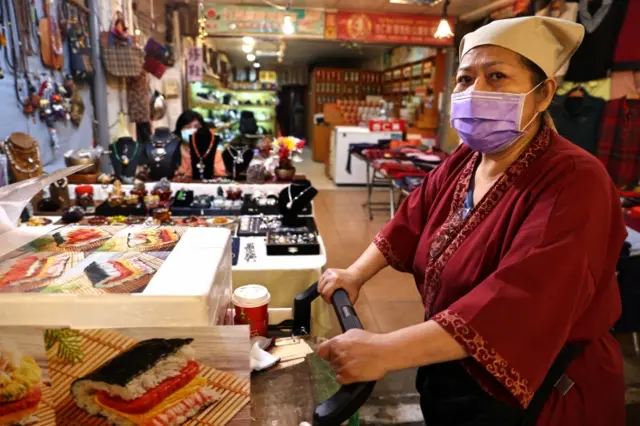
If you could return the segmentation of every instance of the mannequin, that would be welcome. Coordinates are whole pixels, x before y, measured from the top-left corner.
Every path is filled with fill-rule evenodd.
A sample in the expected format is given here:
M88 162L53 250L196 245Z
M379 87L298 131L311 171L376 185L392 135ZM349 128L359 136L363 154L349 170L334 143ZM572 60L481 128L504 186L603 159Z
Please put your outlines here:
M4 144L3 148L8 160L9 170L12 176L14 182L22 181L42 175L43 171L43 166L40 153L39 142L29 135L24 133L17 132L10 135Z
M231 144L226 147L222 153L222 157L224 162L227 173L227 177L237 181L246 180L246 175L249 164L253 158L253 150L251 146L246 144Z
M192 175L194 180L212 179L214 175L214 163L215 155L220 138L207 128L200 128L192 135L190 145Z
M126 184L132 184L135 178L137 166L140 164L143 156L142 151L137 141L130 137L122 137L111 145L110 154L111 163L113 167L116 178Z
M304 219L299 217L302 213L306 206L308 206L318 193L309 180L301 180L297 181L293 181L287 188L283 189L279 195L279 210L283 217L282 226L290 227L303 226L305 222Z
M172 179L181 161L180 146L180 142L168 128L157 128L149 144L145 144L145 162L148 166L150 170L150 179L157 182L163 178Z

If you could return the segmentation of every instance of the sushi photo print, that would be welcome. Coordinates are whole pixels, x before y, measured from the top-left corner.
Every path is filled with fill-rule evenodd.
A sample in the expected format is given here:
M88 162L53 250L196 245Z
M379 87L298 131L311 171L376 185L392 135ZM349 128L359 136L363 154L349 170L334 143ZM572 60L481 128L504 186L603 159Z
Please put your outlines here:
M44 337L50 377L52 382L52 398L57 424L68 426L103 425L132 426L204 426L249 425L250 379L249 353L250 349L248 326L213 326L209 327L179 328L96 329L88 330L54 329L45 330Z
M105 294L110 293L142 293L169 254L168 252L151 252L149 253L93 253L84 259L41 291L43 293Z
M84 253L66 252L20 252L14 257L8 257L0 261L0 293L7 293L39 292L55 282L68 271L72 269L80 262L84 259Z
M42 330L34 327L1 327L0 332L0 426L56 426L56 421L50 379L48 372L46 355L42 337Z
M60 228L34 240L20 250L23 251L48 252L87 252L95 250L117 233L122 228L113 226L93 227L68 225Z
M166 226L154 227L147 227L139 225L125 227L113 237L104 243L98 250L101 252L137 252L170 251L176 246L182 236L188 227L170 227Z

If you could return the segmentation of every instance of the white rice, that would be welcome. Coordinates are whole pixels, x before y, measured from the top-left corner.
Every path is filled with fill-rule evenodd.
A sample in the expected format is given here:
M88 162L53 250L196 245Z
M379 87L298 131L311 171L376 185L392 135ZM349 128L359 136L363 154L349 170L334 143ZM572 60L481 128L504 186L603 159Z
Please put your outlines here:
M99 410L99 406L91 408L92 405L96 405L93 396L99 391L104 391L113 396L119 397L124 400L129 401L133 400L143 395L149 390L154 388L166 379L177 376L187 363L195 359L195 349L188 345L183 347L174 355L166 358L157 363L154 367L133 379L124 387L117 385L111 385L106 383L83 380L77 382L72 386L71 393L72 397L78 406L93 414L97 414L96 410Z

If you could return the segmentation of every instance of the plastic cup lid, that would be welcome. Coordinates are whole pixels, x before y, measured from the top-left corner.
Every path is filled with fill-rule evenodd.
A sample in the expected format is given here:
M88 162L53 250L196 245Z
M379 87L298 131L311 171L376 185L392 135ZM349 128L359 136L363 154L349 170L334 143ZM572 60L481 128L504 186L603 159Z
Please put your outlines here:
M262 306L268 304L270 300L270 294L265 286L257 285L246 285L236 289L232 296L232 303L239 307L249 308Z

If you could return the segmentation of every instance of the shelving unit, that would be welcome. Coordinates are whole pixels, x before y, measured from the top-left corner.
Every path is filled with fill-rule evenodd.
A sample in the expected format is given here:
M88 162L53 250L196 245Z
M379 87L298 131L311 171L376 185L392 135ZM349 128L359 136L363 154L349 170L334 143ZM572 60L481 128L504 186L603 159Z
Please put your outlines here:
M263 127L267 134L276 134L276 121L275 106L276 92L268 90L233 90L223 87L219 79L209 76L204 76L203 81L189 84L189 90L188 107L202 114L206 121L210 121L224 114L228 111L233 110L240 112L244 110L253 111L259 126ZM210 101L198 95L199 94L210 94L219 99L216 101ZM225 97L230 97L227 104L220 102ZM250 102L251 104L245 106L244 102ZM224 126L223 129L229 126Z
M426 108L433 108L434 104L434 80L436 72L436 55L419 61L399 66L388 70L383 73L383 93L386 98L398 105L405 105L410 97L418 95L424 96L424 103Z
M313 105L313 113L321 113L325 104L338 102L336 100L365 100L368 95L382 95L381 82L381 72L355 69L316 68L312 73L310 92L311 105Z
M240 112L244 110L253 112L259 126L263 126L267 133L276 134L277 127L275 106L277 94L275 91L255 90L234 90L234 98L238 103L236 109ZM251 104L245 104L248 100Z

